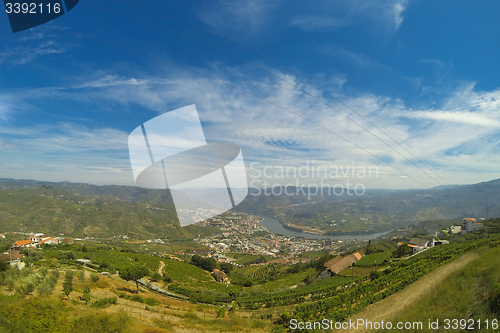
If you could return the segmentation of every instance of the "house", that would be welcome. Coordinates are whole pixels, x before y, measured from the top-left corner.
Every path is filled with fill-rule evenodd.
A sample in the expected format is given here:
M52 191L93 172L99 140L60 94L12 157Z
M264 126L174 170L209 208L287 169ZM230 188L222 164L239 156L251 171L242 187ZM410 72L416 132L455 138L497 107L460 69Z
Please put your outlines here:
M19 252L17 251L12 251L9 253L7 252L1 255L0 256L0 261L9 262L9 263L11 267L16 266L21 258L25 255L23 254L19 254Z
M73 244L73 239L69 238L64 238L64 240L63 238L61 242L63 243L72 244Z
M448 229L445 230L451 235L452 234L456 234L461 233L461 226L452 226Z
M415 237L409 242L408 246L413 248L413 253L417 253L421 251L430 247L431 247L432 242L426 239L417 237Z
M214 269L213 272L213 274L215 278L218 282L225 283L230 283L229 277L222 271L218 270L219 269Z
M82 265L91 264L91 260L85 259L77 259L76 262L82 264Z
M420 247L425 247L429 245L430 241L426 239L417 237L413 237L415 238L412 238L408 245L408 246L413 247L417 246Z
M461 230L461 234L464 235L469 233L473 231L479 230L479 227L477 221L473 218L464 218L462 223Z
M13 246L16 247L31 247L32 242L29 240L19 240L21 241L16 241Z
M51 237L46 237L39 241L39 243L40 245L45 244L52 245L56 245L60 243L59 240L55 239Z
M449 241L445 240L437 240L433 239L432 243L432 247L436 246L441 245L449 244Z
M324 270L319 274L322 279L330 278L333 274L337 274L342 271L351 266L360 259L362 258L362 255L358 253L353 254L342 258L340 257L336 257L330 260L324 264Z

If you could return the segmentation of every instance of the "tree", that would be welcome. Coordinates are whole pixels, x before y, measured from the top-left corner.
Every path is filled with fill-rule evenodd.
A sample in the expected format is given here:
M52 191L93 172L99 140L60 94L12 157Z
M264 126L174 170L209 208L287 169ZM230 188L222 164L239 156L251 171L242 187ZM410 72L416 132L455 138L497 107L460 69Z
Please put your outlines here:
M91 273L91 276L90 277L92 282L96 282L99 281L99 275L95 274L96 273Z
M67 270L65 273L65 280L72 280L74 275L74 272L71 270Z
M85 285L83 289L83 294L82 298L85 302L86 305L91 298L91 291L89 286L87 285Z
M151 273L149 277L150 277L151 281L156 282L162 280L162 275L161 275L157 272L153 272L155 273Z
M232 270L235 267L232 264L223 262L223 263L220 264L220 268L225 274L229 275Z
M138 280L144 277L149 274L149 270L147 267L140 265L130 265L132 266L125 267L119 270L119 277L127 281L132 281L136 282L137 291L136 293L140 292L139 291L138 286Z
M6 271L9 267L10 269L10 267L9 263L4 261L0 261L0 271Z
M392 256L395 258L399 258L413 253L413 249L406 244L402 244L394 251L393 252Z
M63 292L68 298L69 301L69 296L72 291L73 293L73 287L72 280L65 280L65 282L63 284Z
M213 258L204 258L197 254L194 254L191 259L191 263L194 265L210 272L212 272L214 268L217 268L217 261Z

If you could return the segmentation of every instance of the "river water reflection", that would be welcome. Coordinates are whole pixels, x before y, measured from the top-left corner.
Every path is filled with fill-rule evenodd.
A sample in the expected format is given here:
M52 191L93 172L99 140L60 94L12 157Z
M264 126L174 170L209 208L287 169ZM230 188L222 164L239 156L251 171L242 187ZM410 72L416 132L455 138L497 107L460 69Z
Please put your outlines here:
M277 219L269 217L264 217L264 219L259 223L270 231L274 233L289 236L301 237L309 239L321 239L344 240L353 240L374 239L379 237L390 232L391 230L383 232L369 234L335 235L320 235L294 231L289 229L284 228L280 222Z

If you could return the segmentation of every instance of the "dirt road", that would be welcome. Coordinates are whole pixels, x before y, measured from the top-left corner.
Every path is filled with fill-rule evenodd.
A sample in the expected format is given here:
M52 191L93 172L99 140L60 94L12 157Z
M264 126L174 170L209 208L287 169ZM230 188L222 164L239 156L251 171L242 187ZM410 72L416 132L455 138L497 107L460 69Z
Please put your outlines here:
M411 306L419 299L441 283L452 273L459 270L478 257L478 253L468 253L458 258L452 262L440 267L416 281L416 282L408 286L401 291L390 296L376 303L371 305L349 319L353 321L360 319L373 322L390 321L407 308ZM358 333L376 331L372 330L356 329L358 330L335 330L331 332L354 332Z
M158 272L161 276L163 276L162 272L165 265L166 264L162 261L161 260L159 265Z

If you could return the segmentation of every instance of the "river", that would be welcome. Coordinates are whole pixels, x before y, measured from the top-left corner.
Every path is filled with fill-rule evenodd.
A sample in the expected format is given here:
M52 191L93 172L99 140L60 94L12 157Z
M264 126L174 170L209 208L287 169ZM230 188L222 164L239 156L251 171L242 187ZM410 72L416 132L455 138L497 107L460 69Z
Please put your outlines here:
M374 239L379 237L390 232L391 230L383 232L368 234L360 234L338 235L326 235L312 234L303 232L299 232L284 228L278 220L274 218L264 216L264 219L260 223L263 227L267 228L270 232L283 235L290 236L301 237L309 239L321 239L344 240L355 240Z

